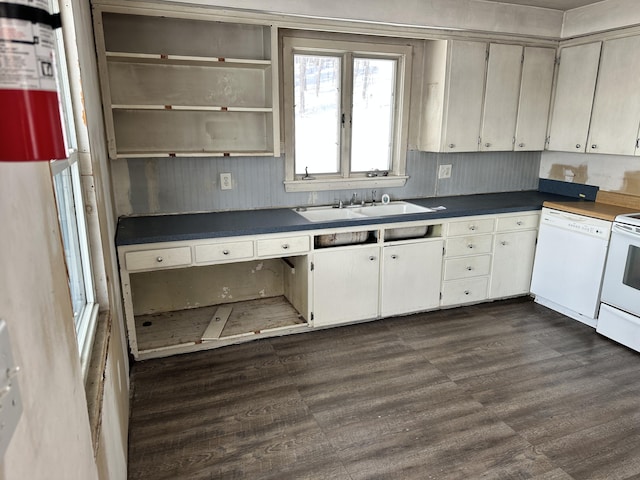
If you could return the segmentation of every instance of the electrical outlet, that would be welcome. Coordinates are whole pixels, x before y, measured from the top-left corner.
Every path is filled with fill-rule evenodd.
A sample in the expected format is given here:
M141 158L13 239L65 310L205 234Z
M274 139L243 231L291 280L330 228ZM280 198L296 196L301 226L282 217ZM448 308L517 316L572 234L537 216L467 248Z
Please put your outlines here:
M232 183L232 177L231 173L221 173L220 176L220 186L221 190L230 190L233 188Z
M451 163L446 165L440 165L439 168L438 177L439 179L443 179L450 178L451 176L452 171L452 167Z

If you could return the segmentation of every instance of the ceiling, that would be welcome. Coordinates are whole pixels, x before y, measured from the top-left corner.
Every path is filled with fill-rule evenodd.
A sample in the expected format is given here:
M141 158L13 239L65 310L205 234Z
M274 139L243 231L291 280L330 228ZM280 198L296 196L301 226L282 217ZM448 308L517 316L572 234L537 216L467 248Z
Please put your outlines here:
M514 4L531 6L554 9L564 11L600 2L604 0L485 0L500 3Z

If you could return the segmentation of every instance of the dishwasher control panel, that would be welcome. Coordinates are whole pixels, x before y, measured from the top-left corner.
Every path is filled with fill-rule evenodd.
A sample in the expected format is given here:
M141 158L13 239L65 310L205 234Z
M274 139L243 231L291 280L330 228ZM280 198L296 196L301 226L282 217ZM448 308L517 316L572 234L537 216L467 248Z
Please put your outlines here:
M571 231L608 240L611 232L612 222L599 219L546 208L543 208L540 223L543 225L547 225L565 229Z

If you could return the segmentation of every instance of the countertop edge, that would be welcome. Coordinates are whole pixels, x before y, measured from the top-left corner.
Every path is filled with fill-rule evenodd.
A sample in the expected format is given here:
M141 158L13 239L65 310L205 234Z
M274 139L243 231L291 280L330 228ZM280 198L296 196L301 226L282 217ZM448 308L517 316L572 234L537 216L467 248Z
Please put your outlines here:
M390 223L404 223L428 220L540 210L545 201L564 201L572 203L570 199L555 194L533 191L524 191L449 197L435 197L405 200L415 204L431 208L450 203L446 210L381 217L323 222L309 222L288 208L262 210L153 216L123 217L119 219L116 240L116 247L135 245L243 236L331 229L332 228L357 227ZM203 227L193 231L182 230L163 225L162 221L176 224L187 219L194 222L197 216L209 220L212 224L210 228ZM262 222L252 222L242 226L242 221L232 226L214 225L216 218L228 220L233 214L259 218ZM153 233L153 228L144 229L145 223L157 229L161 226L166 231ZM269 222L270 217L281 217L280 222ZM495 205L500 200L504 200L504 205ZM127 230L146 230L143 232L127 231ZM575 202L585 201L576 199Z

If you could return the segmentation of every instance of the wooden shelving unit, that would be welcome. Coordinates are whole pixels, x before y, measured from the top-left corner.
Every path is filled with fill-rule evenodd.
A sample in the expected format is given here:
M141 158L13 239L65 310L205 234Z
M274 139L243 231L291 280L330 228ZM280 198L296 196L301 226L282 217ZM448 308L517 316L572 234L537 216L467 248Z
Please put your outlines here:
M203 156L279 156L279 124L276 55L277 35L274 26L233 23L198 18L173 18L151 11L144 15L121 8L111 11L105 6L97 8L95 23L110 158Z

